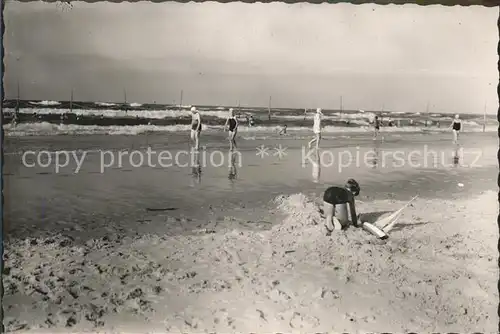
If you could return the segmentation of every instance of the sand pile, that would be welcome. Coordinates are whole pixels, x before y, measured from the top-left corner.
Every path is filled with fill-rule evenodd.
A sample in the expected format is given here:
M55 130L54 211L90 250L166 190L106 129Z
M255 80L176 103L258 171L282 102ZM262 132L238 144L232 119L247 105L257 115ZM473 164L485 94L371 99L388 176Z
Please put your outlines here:
M285 220L266 231L230 231L188 236L144 236L134 239L116 236L90 241L83 245L64 237L41 240L23 240L7 244L5 252L6 272L4 276L5 296L5 324L8 330L26 332L66 332L89 330L93 332L270 332L317 332L416 331L494 332L498 323L496 312L497 300L496 231L497 198L495 193L485 193L473 199L447 202L418 199L405 213L387 241L381 241L361 229L352 229L325 237L317 206L318 198L298 194L274 199L277 209L288 214ZM359 204L360 212L395 210L403 204L395 200Z

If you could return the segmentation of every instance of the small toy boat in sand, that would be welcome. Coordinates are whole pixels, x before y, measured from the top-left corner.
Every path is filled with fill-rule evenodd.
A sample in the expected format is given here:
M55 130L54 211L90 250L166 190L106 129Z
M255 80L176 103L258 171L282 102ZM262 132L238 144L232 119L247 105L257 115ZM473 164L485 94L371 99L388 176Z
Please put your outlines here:
M363 229L383 240L388 238L388 235L382 230L371 224L367 222L362 222L362 225L361 225Z
M372 223L366 222L362 222L362 227L369 232L381 239L388 239L388 234L393 228L401 216L403 212L418 196L418 195L414 197L401 208L388 216L383 217L378 219Z

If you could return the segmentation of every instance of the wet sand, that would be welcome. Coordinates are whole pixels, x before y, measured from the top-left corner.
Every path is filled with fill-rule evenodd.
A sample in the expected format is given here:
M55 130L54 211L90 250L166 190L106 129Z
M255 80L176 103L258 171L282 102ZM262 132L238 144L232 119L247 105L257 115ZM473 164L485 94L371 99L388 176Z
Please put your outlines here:
M471 167L472 159L465 154L458 165L453 164L452 147L447 136L394 136L376 144L369 137L333 138L322 143L323 150L335 155L347 146L353 156L363 151L406 152L422 150L425 144L449 156L438 166L394 166L390 152L384 166L378 161L338 170L338 165L322 162L318 180L313 162L301 160L303 140L288 139L240 140L241 166L237 166L236 178L229 177L231 166L202 166L201 178L193 173L193 166L161 168L123 166L99 171L99 152L89 153L79 173L73 175L74 163L57 173L50 169L21 167L19 152L38 145L52 150L77 149L166 149L177 152L185 147L185 136L94 137L8 139L6 160L6 233L5 320L8 329L51 333L84 330L107 332L140 331L195 332L304 331L494 331L498 322L496 311L497 292L494 288L497 278L495 257L497 197L491 187L496 176L496 138L490 134L471 134L463 139L463 150L481 150L482 156ZM420 197L407 211L387 241L380 241L363 231L354 228L327 238L320 227L321 219L317 205L326 186L343 183L349 177L355 177L363 187L358 203L360 212L378 212L398 209L404 201L418 193ZM287 148L285 156L257 157L255 147L263 145L273 148L280 145ZM207 153L226 146L219 136L209 138Z
M178 218L187 217L202 221L206 215L233 210L253 212L269 208L267 203L277 195L302 193L319 195L328 185L341 184L353 176L362 186L361 200L386 199L406 200L417 194L430 198L455 198L490 189L496 176L496 143L492 134L470 134L464 142L462 156L456 167L453 162L454 149L445 135L431 137L414 135L388 137L384 142L375 142L368 136L329 139L322 142L321 159L315 170L316 156L304 148L306 141L293 139L239 140L239 151L231 158L222 134L210 136L199 156L199 169L188 151L185 135L173 134L169 136L99 136L16 138L7 141L4 172L5 178L7 237L13 236L23 238L74 230L74 237L83 237L78 230L108 233L104 227L110 222L134 233L135 221L146 219L164 209ZM82 161L80 171L73 155L69 155L68 165L56 172L55 153L50 156L52 160L48 167L25 167L22 162L22 150L47 150L54 152L60 150L77 151L76 157ZM162 166L157 157L160 151L166 151L173 157ZM256 148L263 146L268 149L263 157L258 156ZM138 151L131 165L129 158L132 151ZM25 163L37 164L33 154ZM405 159L403 164L393 158L398 154ZM148 163L147 150L155 152ZM284 152L281 158L276 150L281 146ZM66 164L66 158L60 155L60 164ZM144 158L140 166L134 167L140 160L139 154ZM124 151L121 165L119 155ZM182 153L177 160L175 154ZM107 151L100 154L99 149Z

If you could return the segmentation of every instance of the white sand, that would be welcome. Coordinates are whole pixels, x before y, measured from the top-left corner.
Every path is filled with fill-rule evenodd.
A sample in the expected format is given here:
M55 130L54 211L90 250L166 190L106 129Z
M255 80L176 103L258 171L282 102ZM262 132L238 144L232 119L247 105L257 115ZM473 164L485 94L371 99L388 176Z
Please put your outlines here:
M498 298L497 283L497 194L489 192L467 200L449 201L418 199L406 211L388 240L382 242L363 230L352 228L327 238L317 222L322 222L315 203L320 199L299 194L276 199L276 206L289 217L268 231L219 231L213 234L209 227L191 236L143 236L134 240L111 235L109 240L96 240L80 246L59 236L49 240L25 240L6 245L5 254L8 275L4 275L5 298L4 304L6 328L20 332L45 333L88 331L109 333L154 332L276 332L299 333L324 331L347 332L388 331L495 332L498 321L496 310ZM359 212L394 210L401 206L401 202L387 200L359 204ZM166 223L159 220L152 224Z

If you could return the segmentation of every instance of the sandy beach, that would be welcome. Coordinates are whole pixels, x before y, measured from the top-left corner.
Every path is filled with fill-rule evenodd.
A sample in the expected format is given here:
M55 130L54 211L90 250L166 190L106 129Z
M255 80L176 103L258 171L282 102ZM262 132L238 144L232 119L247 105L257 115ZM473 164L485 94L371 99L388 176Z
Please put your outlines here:
M497 323L496 314L497 297L495 286L497 275L495 256L496 227L492 222L496 215L495 193L488 192L465 201L447 201L417 200L386 243L360 230L352 229L327 238L316 224L321 220L313 199L300 194L276 198L276 205L286 217L281 223L266 231L239 230L227 227L243 222L229 217L212 223L226 224L226 228L213 231L209 225L189 236L147 235L134 238L122 238L116 234L79 245L64 237L18 240L6 248L6 263L10 264L9 274L4 276L6 323L10 331L46 333L84 331L113 333L134 332L268 332L343 331L354 332L381 331L473 331L493 332ZM376 201L359 205L364 212L396 209L402 204L395 201ZM177 221L164 217L147 222L154 225Z
M166 136L67 136L8 138L6 152L6 218L4 323L8 331L35 333L99 332L104 333L143 332L281 332L456 331L494 332L498 323L496 312L497 300L496 229L497 197L493 186L496 170L494 134L468 134L461 145L472 153L481 148L481 156L473 167L471 154L461 157L461 165L451 165L449 136L437 134L430 136L404 134L388 136L383 142L374 143L369 136L339 136L323 141L322 148L334 155L346 149L352 153L376 150L381 152L412 151L430 145L438 152L446 152L446 164L416 167L409 166L393 167L391 160L343 168L322 162L320 176L314 180L312 163L301 164L302 139L269 137L262 140L249 138L240 140L241 162L237 167L237 176L230 179L231 166L204 166L201 175L194 175L192 166L164 168L113 166L100 173L98 148L116 151L132 148L145 151L147 147L180 151L185 145L185 133ZM417 193L420 197L407 210L386 241L382 241L362 230L354 228L325 237L319 208L322 192L328 185L341 184L349 177L355 177L363 187L357 204L359 212L379 214L397 209ZM26 168L21 163L20 152L48 146L52 151L67 149L88 151L89 155L78 173L74 173L75 164L69 164L56 173L53 166ZM254 149L262 145L287 147L286 156L260 158ZM208 153L226 147L220 135L205 136Z

